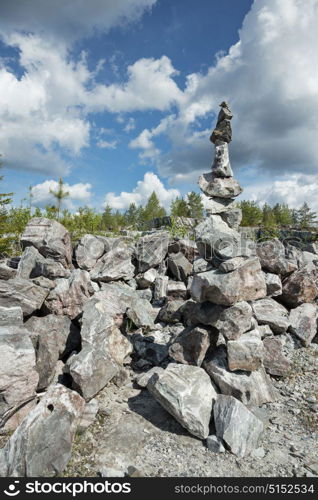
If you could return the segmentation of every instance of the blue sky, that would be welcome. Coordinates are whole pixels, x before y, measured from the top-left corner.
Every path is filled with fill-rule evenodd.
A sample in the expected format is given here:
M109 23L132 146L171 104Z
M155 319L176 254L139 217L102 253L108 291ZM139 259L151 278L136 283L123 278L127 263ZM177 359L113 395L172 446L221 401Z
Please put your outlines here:
M132 201L143 205L153 189L163 203L167 208L176 196L198 188L196 182L199 175L210 168L214 149L208 140L221 99L228 100L234 113L232 142L230 148L232 168L245 190L242 197L264 203L286 202L295 207L307 200L318 211L317 140L318 82L317 41L318 0L203 0L67 0L2 0L0 7L0 150L5 162L2 190L15 191L15 205L27 196L28 186L33 185L34 205L42 206L51 201L50 189L62 175L71 195L65 205L72 209L85 204L101 209L107 203L118 209L126 209Z

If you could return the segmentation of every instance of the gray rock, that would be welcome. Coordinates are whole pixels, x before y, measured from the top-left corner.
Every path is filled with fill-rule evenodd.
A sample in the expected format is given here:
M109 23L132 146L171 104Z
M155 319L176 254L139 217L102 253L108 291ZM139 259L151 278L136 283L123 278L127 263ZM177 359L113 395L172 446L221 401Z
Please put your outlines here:
M285 376L289 373L290 367L290 363L288 359L284 353L284 343L283 336L278 336L272 337L268 336L263 339L264 348L265 350L263 363L266 370L270 375L279 376Z
M228 226L219 215L211 215L203 220L195 229L196 242L200 256L206 260L209 261L215 257L219 259L228 259L240 255L240 242L241 238L239 233Z
M39 217L41 218L32 218L27 225L20 239L23 249L29 246L33 246L44 256L60 262L66 267L71 266L72 260L72 250L71 241L69 233L62 224L54 220Z
M0 280L6 280L14 278L16 275L17 271L16 269L11 267L8 265L6 260L0 262Z
M220 214L223 221L226 222L229 227L233 229L238 230L242 220L242 210L238 208L232 208Z
M301 341L304 346L308 346L311 342L317 333L317 327L318 309L316 304L304 303L294 309L290 310L289 322L290 320L290 326L289 330L297 336Z
M262 422L238 400L231 396L219 395L213 409L216 431L216 435L226 443L232 453L241 457L249 455L258 445L264 426Z
M246 259L243 257L237 256L239 257L234 257L221 263L219 267L219 271L227 273L228 272L231 272L243 265Z
M212 380L219 388L222 394L231 395L238 399L247 405L252 405L259 406L265 403L272 402L277 399L277 394L269 378L266 374L263 368L249 373L242 371L233 372L229 371L227 362L226 351L222 345L203 362L203 367L210 376Z
M34 278L33 277L32 282L37 285L49 291L55 288L56 284L54 281L47 278L43 276L38 276L40 277Z
M137 293L139 298L145 300L147 300L149 303L153 298L153 292L149 287L148 289L136 290L136 294Z
M27 331L25 327L21 325L15 326L0 326L0 350L1 354L0 373L0 417L2 417L6 411L14 407L20 403L35 395L36 388L38 383L38 374L36 370L36 361L34 347Z
M176 253L181 252L187 259L192 264L196 257L197 259L198 253L197 246L193 240L184 238L185 239L179 239L170 243L168 248L168 252L171 253Z
M216 453L224 453L225 451L225 449L223 445L222 440L218 437L214 435L212 435L207 437L206 444L209 451Z
M194 276L191 288L191 294L194 300L201 302L208 301L221 305L232 305L237 302L244 301L255 300L266 296L266 283L260 265L258 258L250 258L245 261L243 265L230 273L223 273L218 270L213 270L203 273Z
M210 345L210 333L208 328L200 326L202 327L187 328L181 332L171 345L169 349L169 356L179 363L190 365L201 366L208 348Z
M282 294L282 283L280 278L278 275L270 273L266 273L265 276L266 285L267 289L267 296L272 297L278 296Z
M43 276L49 279L64 278L68 278L70 275L70 270L64 267L62 263L54 260L51 258L44 258L38 251L35 247L27 247L24 251L19 262L17 272L17 277L26 279L31 278L35 278L41 276Z
M288 317L288 310L282 305L277 302L271 298L265 298L252 303L253 311L257 321L260 325L265 324L271 328L273 332L278 334L286 332L290 324L290 321Z
M277 238L270 240L257 243L257 254L260 260L262 268L268 272L285 276L297 270L297 261L288 259L285 256L285 248L283 244Z
M47 393L28 415L10 438L6 445L0 452L0 477L50 477L60 474L65 468L71 456L71 448L77 425L84 408L84 401L80 395L59 384L49 389Z
M187 296L187 288L185 284L181 281L174 281L170 280L168 281L167 292L167 296L170 297L177 299L185 299Z
M94 267L96 263L103 255L106 251L107 247L107 238L102 237L89 234L87 234L80 238L80 239L74 250L75 258L79 267L84 270L90 271Z
M21 307L24 316L30 315L41 308L44 301L48 294L48 291L36 285L31 281L18 278L14 278L6 281L0 281L0 306L5 307Z
M0 326L22 326L23 324L23 315L21 307L17 306L13 307L0 307Z
M169 233L164 231L159 231L154 233L147 235L139 239L137 244L136 251L136 258L138 262L138 268L139 272L146 272L149 268L158 266L164 259L168 251L169 239Z
M241 194L243 190L237 181L233 177L229 177L223 178L215 176L214 172L211 172L200 175L198 183L200 188L205 195L211 197L231 199Z
M212 264L206 261L206 260L202 258L198 258L194 260L193 265L193 274L197 274L199 273L208 271L212 269L213 268Z
M318 274L317 270L309 270L305 269L300 269L283 280L283 292L280 298L281 301L289 307L293 308L305 303L311 303L318 297L318 288L317 281Z
M90 278L94 281L105 282L116 281L121 279L126 280L133 278L135 270L132 260L133 249L128 247L123 241L121 244L114 247L99 259L96 264L90 272Z
M78 424L77 431L78 432L84 432L88 427L94 423L97 413L99 409L99 403L97 399L93 399L86 403L82 414Z
M151 305L147 300L135 297L126 312L127 316L134 324L137 328L141 327L147 329L151 329L154 325L154 310Z
M244 371L254 371L259 369L262 365L264 354L264 347L259 333L256 329L243 335L237 340L228 341L227 346L227 350L228 366L231 371L243 370Z
M156 366L146 372L141 374L137 375L135 380L139 387L146 388L148 383L150 379L154 374L158 374L159 375L163 373L164 369L160 367Z
M184 254L180 252L178 253L170 253L168 256L168 268L173 276L177 281L181 281L185 282L187 278L192 272L192 265L184 255Z
M235 208L235 199L218 198L214 197L213 199L206 200L206 211L208 215L212 215L219 214L223 213L231 209Z
M159 274L157 270L152 268L141 274L136 277L137 282L140 289L146 289L154 285L156 279L159 275Z
M168 276L161 276L157 278L156 279L154 285L154 293L153 297L155 301L159 301L165 297L167 296L167 291L169 279Z
M90 277L88 272L80 269L73 269L71 275L68 279L57 279L55 288L51 290L45 302L45 306L48 312L58 315L67 315L70 319L74 319L81 314L85 303L91 296L94 292L93 288L91 284Z
M263 339L269 336L271 337L273 336L273 332L270 327L271 326L265 325L257 325L259 324L255 325L255 328L257 328L260 334L262 339Z
M51 314L43 317L32 317L24 324L29 331L36 351L36 368L39 374L38 390L43 390L51 383L55 373L55 368L58 360L75 350L80 350L80 334L78 329L74 326L69 318L65 316L57 316Z
M212 166L212 170L213 174L217 177L233 177L233 172L230 164L228 148L228 144L226 142L218 141L215 145L215 153L214 160Z
M218 332L222 335L228 340L235 340L239 338L242 334L251 329L252 325L251 323L252 317L252 308L247 302L243 301L242 302L238 302L232 306L221 310L219 316L215 322L214 320L212 326L217 327Z
M184 300L169 300L160 310L156 321L160 321L164 323L170 323L168 324L178 323L182 321L182 309L181 309L184 304Z
M148 383L147 388L157 401L184 427L192 434L204 440L209 434L209 424L211 416L212 407L217 395L215 390L207 374L199 367L193 366L170 364L161 375L155 374Z

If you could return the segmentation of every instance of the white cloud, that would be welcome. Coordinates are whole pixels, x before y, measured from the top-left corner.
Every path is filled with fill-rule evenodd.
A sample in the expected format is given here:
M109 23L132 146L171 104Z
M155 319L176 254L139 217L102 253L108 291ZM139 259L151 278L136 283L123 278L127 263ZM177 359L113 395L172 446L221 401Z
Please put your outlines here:
M99 140L98 144L97 142L98 147L105 149L116 149L118 142L117 140L108 141L104 140Z
M135 120L133 117L129 117L129 118L126 125L123 130L127 133L128 133L133 130L134 130L136 125Z
M91 190L91 184L87 183L79 183L71 185L67 183L64 183L64 191L69 193L69 195L63 202L63 206L71 209L75 208L73 202L88 202L92 195ZM54 204L56 201L54 197L50 192L50 190L56 191L58 187L58 182L54 180L47 180L42 183L33 186L32 191L33 199L32 197L33 205L36 206L43 207L47 204Z
M162 182L157 175L151 172L147 172L144 176L143 180L137 182L137 186L130 192L122 192L118 195L112 192L106 194L105 199L105 205L108 204L115 209L127 209L131 203L135 203L137 205L144 205L154 190L162 205L167 209L169 208L171 201L180 196L180 192L176 189L171 189L173 188L166 189Z

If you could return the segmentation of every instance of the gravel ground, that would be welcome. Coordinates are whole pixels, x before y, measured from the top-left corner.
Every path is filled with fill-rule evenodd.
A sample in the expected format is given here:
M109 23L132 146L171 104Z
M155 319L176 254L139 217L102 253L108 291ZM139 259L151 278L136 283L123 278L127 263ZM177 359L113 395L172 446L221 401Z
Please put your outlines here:
M205 443L188 434L152 397L145 389L141 390L131 383L119 388L111 383L98 396L100 410L94 423L82 434L76 436L72 458L63 476L88 476L107 475L107 470L127 471L129 467L135 468L135 475L150 476L245 477L271 476L275 477L306 476L310 477L318 475L318 388L317 383L318 361L318 344L313 344L308 348L295 349L292 354L292 370L287 378L272 381L281 394L278 401L253 410L262 419L266 426L264 434L258 448L249 457L239 458L228 452L216 454L206 449Z

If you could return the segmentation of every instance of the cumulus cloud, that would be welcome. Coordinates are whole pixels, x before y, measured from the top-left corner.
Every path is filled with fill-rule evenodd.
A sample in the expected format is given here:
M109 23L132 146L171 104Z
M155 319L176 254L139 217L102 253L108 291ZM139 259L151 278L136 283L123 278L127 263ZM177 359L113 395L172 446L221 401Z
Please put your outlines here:
M156 0L72 0L71 4L62 0L47 1L41 0L2 0L0 4L0 30L4 36L18 30L19 31L32 32L59 43L63 42L69 44L78 39L92 35L96 32L105 33L112 27L126 24L138 20L145 10L150 8L155 4Z
M118 142L117 140L108 141L104 140L99 140L97 144L99 148L106 149L116 149Z
M67 183L64 183L64 191L68 192L69 196L63 201L63 206L70 209L74 208L74 202L81 202L85 203L89 201L92 195L91 190L92 186L88 183L79 183L71 185ZM52 180L47 180L42 183L32 186L33 204L36 206L43 207L48 204L54 204L56 201L54 197L50 192L50 190L56 191L58 187L58 181Z
M144 205L154 190L162 205L167 209L169 208L171 201L180 196L180 192L176 189L170 188L166 189L162 182L157 175L151 172L147 172L144 176L143 180L137 182L136 187L130 192L122 192L118 195L112 192L106 194L105 199L105 205L109 205L115 209L127 209L131 203L135 203L137 205Z

